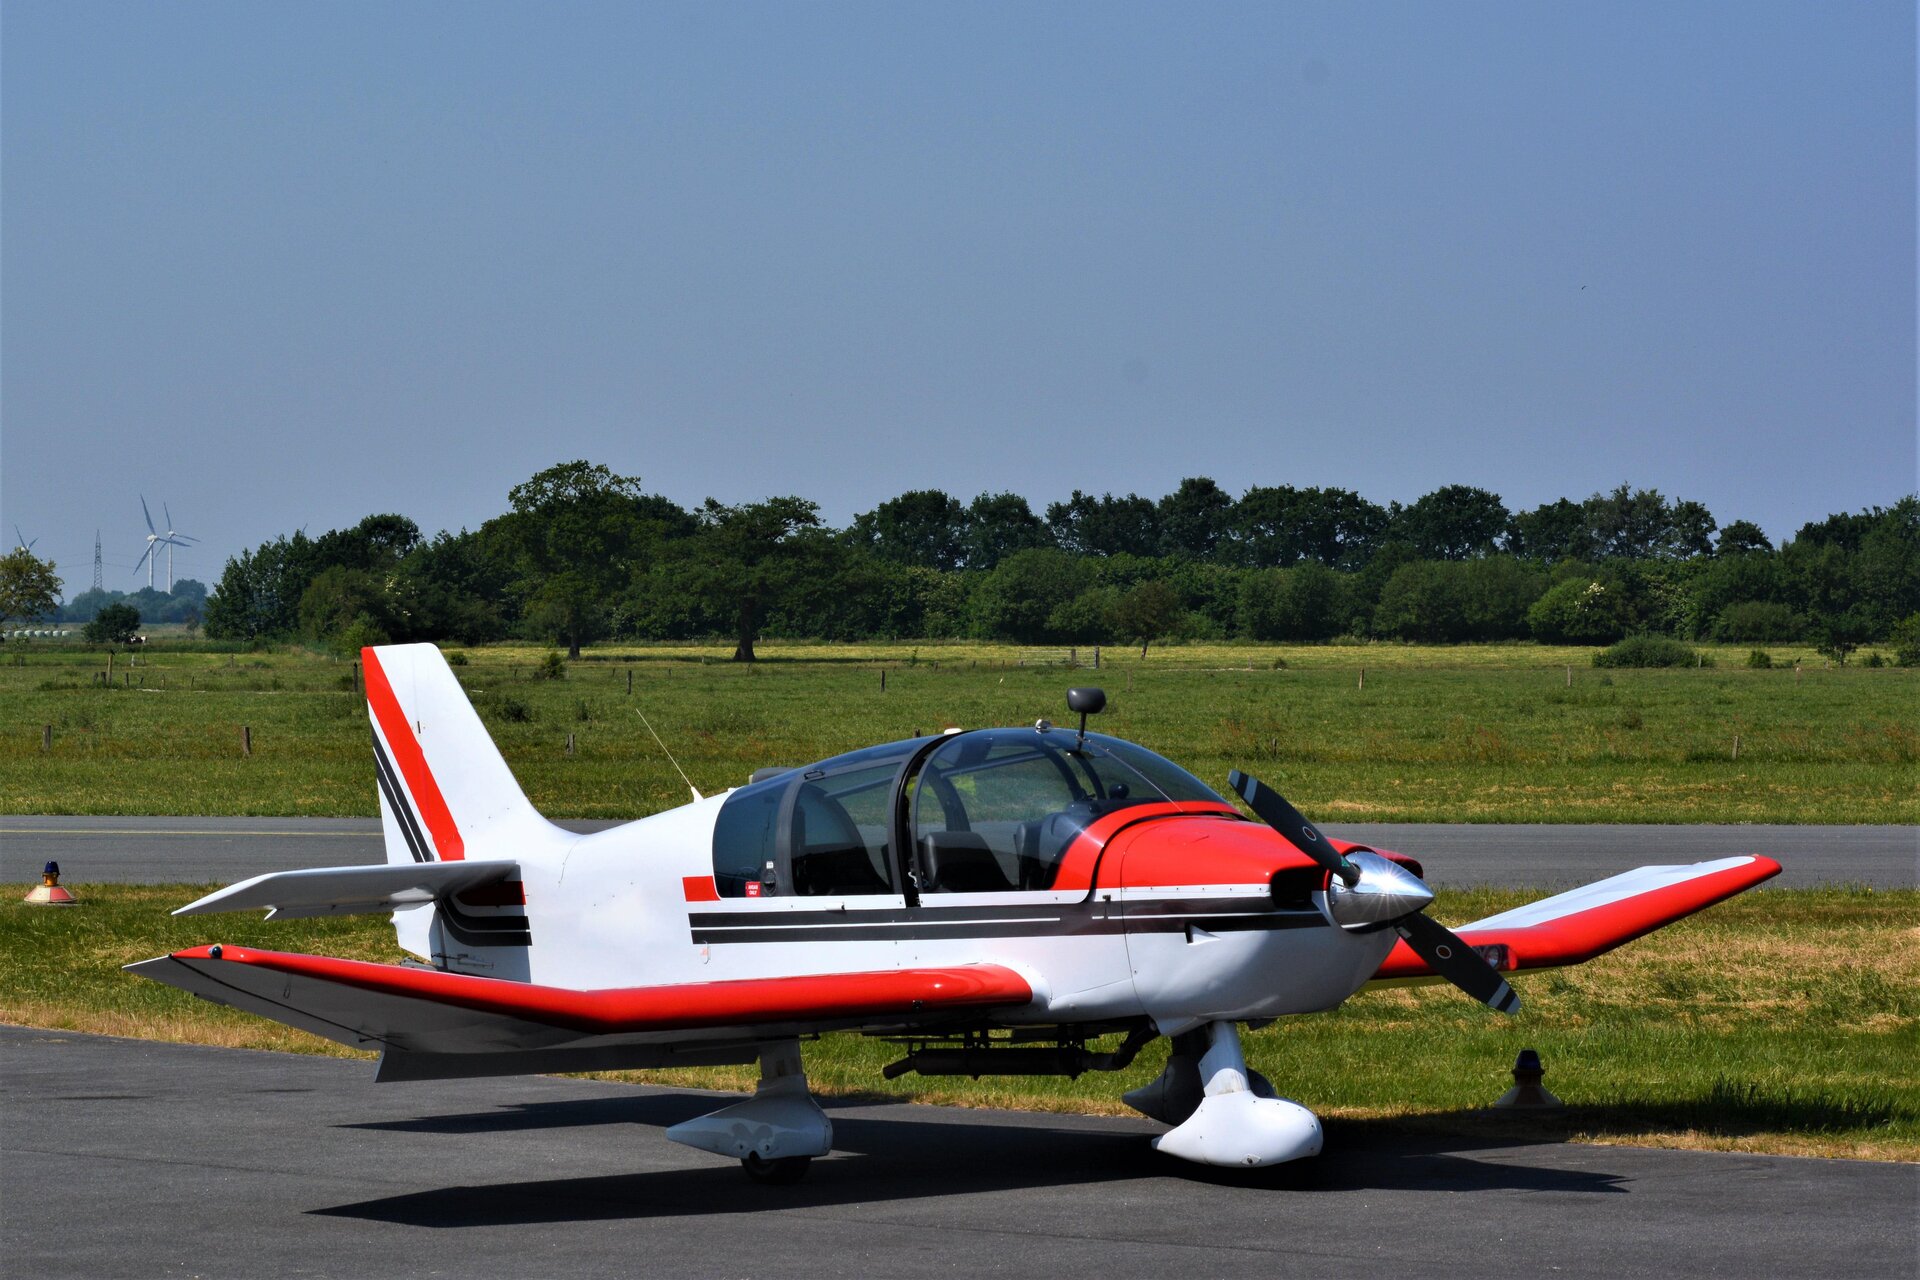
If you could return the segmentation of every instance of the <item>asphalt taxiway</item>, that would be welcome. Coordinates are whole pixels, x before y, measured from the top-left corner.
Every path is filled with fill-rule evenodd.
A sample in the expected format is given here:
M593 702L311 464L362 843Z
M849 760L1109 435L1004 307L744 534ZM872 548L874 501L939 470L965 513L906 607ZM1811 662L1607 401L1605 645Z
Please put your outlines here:
M1790 888L1837 884L1910 889L1920 883L1920 828L1901 826L1430 824L1348 824L1328 827L1332 834L1422 858L1430 881L1439 886L1513 885L1545 889L1565 888L1643 865L1700 861L1737 854L1765 854L1781 861L1785 869L1772 885ZM67 882L229 883L262 873L317 866L379 863L384 858L379 823L371 819L257 818L56 817L27 815L0 818L0 883L27 883L49 859L60 862ZM563 821L572 830L591 831L617 824L609 821Z
M1920 1254L1915 1223L1920 1167L1457 1137L1410 1139L1334 1124L1325 1157L1267 1175L1197 1169L1150 1151L1151 1123L888 1104L830 1103L837 1147L795 1188L759 1187L731 1163L666 1142L660 1128L722 1104L715 1096L545 1078L376 1086L368 1063L0 1027L4 1160L0 1162L0 1253L7 1275L44 1277L599 1276L607 1274L1118 1277L1131 1276L1794 1276L1913 1277Z

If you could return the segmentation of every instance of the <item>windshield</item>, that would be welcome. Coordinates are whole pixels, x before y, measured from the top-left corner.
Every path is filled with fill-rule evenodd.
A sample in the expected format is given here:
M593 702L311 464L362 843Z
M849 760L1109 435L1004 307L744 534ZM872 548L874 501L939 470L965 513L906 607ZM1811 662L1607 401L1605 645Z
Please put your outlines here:
M970 732L938 747L925 762L912 786L913 837L922 892L969 892L1051 888L1066 848L1080 831L1099 817L1130 806L1171 801L1225 803L1194 776L1149 751L1102 735L1089 734L1083 741L1073 732L1010 729Z

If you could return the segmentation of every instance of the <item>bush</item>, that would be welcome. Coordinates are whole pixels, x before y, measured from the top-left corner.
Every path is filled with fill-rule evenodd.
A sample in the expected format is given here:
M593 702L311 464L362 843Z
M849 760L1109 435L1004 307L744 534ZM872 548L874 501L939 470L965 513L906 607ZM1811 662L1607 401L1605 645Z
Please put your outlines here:
M1868 653L1862 661L1862 666L1876 669L1889 665L1881 653L1876 650Z
M1616 585L1577 577L1564 579L1549 589L1528 607L1526 616L1529 629L1536 640L1551 644L1605 643L1619 639L1627 630L1625 594Z
M1629 668L1688 667L1705 664L1704 655L1680 642L1663 636L1641 635L1622 640L1595 654L1592 662L1596 667Z
M1749 653L1746 664L1749 668L1760 669L1767 669L1773 667L1774 663L1769 652L1763 649L1754 649Z
M90 643L127 644L132 642L141 623L141 614L132 606L121 603L105 605L83 629L83 637Z
M564 655L556 649L545 653L533 673L533 678L555 680L564 679L566 675L566 660Z
M501 720L516 723L527 723L533 719L532 711L527 704L512 696L506 696L499 702L497 710Z
M469 657L466 652L459 650L446 651L444 656L449 666L458 667L469 665Z

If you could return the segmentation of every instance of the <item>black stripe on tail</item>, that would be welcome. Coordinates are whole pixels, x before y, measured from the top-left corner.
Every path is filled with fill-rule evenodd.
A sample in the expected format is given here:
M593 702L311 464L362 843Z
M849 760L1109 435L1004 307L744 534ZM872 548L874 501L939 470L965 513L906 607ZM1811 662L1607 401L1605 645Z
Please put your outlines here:
M395 815L411 855L416 862L432 861L432 855L422 834L418 821L394 773L393 767L376 730L372 737L378 784L381 791Z

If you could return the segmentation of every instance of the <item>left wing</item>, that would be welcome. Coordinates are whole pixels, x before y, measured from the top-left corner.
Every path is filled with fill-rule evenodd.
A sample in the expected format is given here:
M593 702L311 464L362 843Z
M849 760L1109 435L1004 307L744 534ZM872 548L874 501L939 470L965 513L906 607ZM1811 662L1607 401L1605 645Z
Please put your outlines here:
M1027 1004L1034 996L1030 984L1013 970L994 965L739 980L634 988L576 990L430 969L218 945L194 948L127 966L128 971L362 1049L385 1050L381 1079L599 1069L693 1061L673 1046L741 1044L875 1021L916 1022L951 1011ZM487 1062L498 1055L513 1064Z
M1464 942L1480 951L1496 969L1507 971L1568 966L1584 962L1762 882L1781 872L1780 864L1767 857L1741 856L1687 865L1643 867L1463 926L1454 931ZM1398 942L1368 985L1376 986L1440 980L1431 967L1403 941Z

